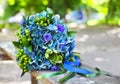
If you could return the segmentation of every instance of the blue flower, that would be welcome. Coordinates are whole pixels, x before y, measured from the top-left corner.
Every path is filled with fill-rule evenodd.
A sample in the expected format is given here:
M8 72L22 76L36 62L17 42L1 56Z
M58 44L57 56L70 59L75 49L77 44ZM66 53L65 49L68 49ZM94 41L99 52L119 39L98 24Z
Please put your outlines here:
M57 27L58 32L62 32L60 33L64 32L65 29L63 25L58 24Z
M56 31L57 30L57 26L50 24L48 27L48 29L52 31Z
M71 52L72 52L75 46L75 41L72 42L67 44L68 48L69 47L68 51Z
M38 64L36 62L32 62L31 64L33 69L36 70L40 69L39 68Z
M52 71L59 71L61 69L57 66L53 66L49 69Z
M74 50L75 45L75 41L73 41L73 42L68 44L69 48L69 52L72 52L73 48Z
M35 25L37 24L32 23L34 24L32 24L28 26L27 26L30 31L34 30L37 26Z
M47 33L43 35L43 38L45 42L49 42L52 38L52 35L49 33Z
M58 46L58 51L61 52L66 52L68 49L66 45L66 43L59 43Z
M28 55L31 59L34 59L35 54L33 53L35 52L30 52L28 49L28 47L24 47L24 53Z
M30 17L29 15L29 24L33 24L35 20L35 15L31 15Z
M20 22L20 25L25 25L26 23L26 22L23 18Z

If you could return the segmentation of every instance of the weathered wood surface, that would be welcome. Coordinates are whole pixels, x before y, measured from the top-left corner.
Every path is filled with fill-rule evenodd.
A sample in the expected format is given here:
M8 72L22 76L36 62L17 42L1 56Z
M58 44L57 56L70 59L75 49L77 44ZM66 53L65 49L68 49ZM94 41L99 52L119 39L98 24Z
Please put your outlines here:
M109 76L101 75L96 77L90 78L86 78L79 75L77 75L71 79L64 84L120 84L120 77L119 76L115 76L113 75ZM1 50L7 54L5 55L7 55L13 59L14 61L15 59L15 49L11 42L8 42L4 43L0 43L0 50ZM64 74L62 75L61 75L47 79L40 79L40 82L41 80L43 84L58 84L58 80L66 75ZM31 73L31 74L34 78L35 80L35 76L36 77L41 74L47 74L48 72L48 70L47 72L43 71L33 71L29 73ZM94 69L92 67L85 65L84 66L88 68L88 67ZM49 74L50 72L49 70Z

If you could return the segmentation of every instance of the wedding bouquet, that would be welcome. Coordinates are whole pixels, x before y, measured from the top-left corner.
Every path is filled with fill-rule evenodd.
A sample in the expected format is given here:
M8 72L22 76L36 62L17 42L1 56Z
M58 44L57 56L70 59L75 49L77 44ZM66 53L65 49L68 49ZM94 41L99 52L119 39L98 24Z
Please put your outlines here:
M68 75L60 80L59 82L65 82L67 78L68 79L70 79L72 77L77 73L86 76L93 76L97 75L90 71L80 67L81 65L80 58L79 60L79 55L73 52L73 50L75 46L75 42L74 38L75 32L73 31L69 31L68 28L65 23L61 20L59 15L54 15L53 11L51 9L47 8L47 9L41 12L34 15L31 15L27 17L23 17L22 21L20 23L21 27L19 32L16 33L17 37L18 35L18 39L17 41L13 41L14 46L17 48L17 52L16 59L19 66L23 71L22 76L26 72L34 70L38 70L40 71L45 70L56 71L53 73L47 74L42 75L36 78L44 78L57 75L65 73L68 71L69 71ZM47 75L49 74L49 76Z

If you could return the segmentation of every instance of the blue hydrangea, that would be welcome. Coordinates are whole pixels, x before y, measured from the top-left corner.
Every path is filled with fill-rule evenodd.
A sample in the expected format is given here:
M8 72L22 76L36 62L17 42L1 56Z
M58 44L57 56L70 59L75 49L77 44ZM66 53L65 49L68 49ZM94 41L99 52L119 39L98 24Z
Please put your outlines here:
M19 22L21 23L19 24L24 26L26 23L27 22L23 19Z
M43 38L45 42L50 42L48 41L52 40L52 37L50 33L47 33L43 35Z
M23 19L20 23L21 27L20 32L18 36L21 39L18 39L19 46L18 47L17 45L18 49L23 49L24 51L21 56L18 56L19 60L18 61L19 64L22 56L23 55L27 55L30 60L25 67L27 67L27 71L34 70L47 70L58 71L59 69L58 65L56 64L60 62L57 62L58 57L60 60L61 58L60 64L62 60L63 63L65 59L66 60L69 60L69 56L70 57L75 46L75 44L74 37L68 29L66 25L64 23L60 18L58 15L53 15L53 12L47 10L42 12L34 15L30 15L29 17L23 18ZM54 64L50 62L54 60L54 59L56 60L54 63ZM23 68L22 68L23 70L25 69ZM22 38L24 37L25 39ZM19 52L18 53L19 55ZM51 56L53 57L50 57Z
M59 32L63 33L65 29L63 25L58 24L57 27L58 32Z

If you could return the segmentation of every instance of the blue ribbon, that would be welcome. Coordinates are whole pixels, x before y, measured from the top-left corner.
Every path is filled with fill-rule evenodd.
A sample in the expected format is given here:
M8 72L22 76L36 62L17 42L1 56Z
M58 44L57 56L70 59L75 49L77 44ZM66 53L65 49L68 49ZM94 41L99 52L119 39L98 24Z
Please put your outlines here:
M63 65L63 67L67 70L71 72L79 73L84 75L89 74L94 74L90 71L82 68L80 68L81 64L80 59L76 56L74 56L75 61L73 62L69 62L65 61Z

